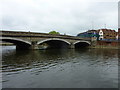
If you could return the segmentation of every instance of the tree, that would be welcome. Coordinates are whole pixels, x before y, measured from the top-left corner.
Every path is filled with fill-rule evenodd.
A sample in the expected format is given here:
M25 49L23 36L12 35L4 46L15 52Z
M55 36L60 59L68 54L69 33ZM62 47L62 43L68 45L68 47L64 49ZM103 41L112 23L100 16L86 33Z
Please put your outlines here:
M49 34L61 34L58 32L54 31L50 31Z

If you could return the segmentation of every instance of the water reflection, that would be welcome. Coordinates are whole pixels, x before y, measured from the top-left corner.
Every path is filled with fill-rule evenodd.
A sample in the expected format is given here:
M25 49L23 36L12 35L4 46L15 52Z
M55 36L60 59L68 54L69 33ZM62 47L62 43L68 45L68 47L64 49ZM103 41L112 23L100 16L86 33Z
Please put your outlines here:
M36 50L30 51L32 50L16 51L15 49L7 50L9 49L5 50L3 47L3 56L2 60L3 64L2 66L3 74L3 81L6 81L3 83L3 87L37 87L35 88L44 87L78 87L82 88L87 87L93 87L91 88L98 87L109 87L107 88L117 87L118 79L118 65L118 50L111 49L81 49L77 50L73 49L65 49L57 50L59 49L45 50ZM20 81L22 83L20 83L15 86L13 85L17 82L13 80L15 77L12 76L16 76L20 78L25 78ZM23 86L22 82L26 82ZM27 84L31 84L32 82L32 86ZM30 80L31 82L28 81ZM52 84L51 82L52 79Z

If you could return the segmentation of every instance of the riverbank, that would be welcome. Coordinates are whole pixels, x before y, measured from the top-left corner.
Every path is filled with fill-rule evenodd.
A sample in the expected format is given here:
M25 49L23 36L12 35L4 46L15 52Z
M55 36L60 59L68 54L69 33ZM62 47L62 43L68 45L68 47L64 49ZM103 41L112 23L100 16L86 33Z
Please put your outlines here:
M9 43L0 43L0 46L13 46L15 44Z
M120 42L116 41L97 41L93 43L92 46L88 47L91 48L99 48L112 49L120 49Z
M120 49L120 47L107 46L104 46L99 45L95 46L92 46L88 48L98 49L96 48L101 49L103 49L101 48L106 49Z

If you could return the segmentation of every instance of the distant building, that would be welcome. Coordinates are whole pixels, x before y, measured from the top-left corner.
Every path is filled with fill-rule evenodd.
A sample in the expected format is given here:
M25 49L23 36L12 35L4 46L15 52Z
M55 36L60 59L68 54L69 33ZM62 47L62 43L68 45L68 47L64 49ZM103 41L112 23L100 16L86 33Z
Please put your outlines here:
M93 40L98 40L99 39L99 35L97 30L88 30L88 31L81 33L78 34L77 37L86 38L91 38Z
M111 40L116 40L117 38L117 32L115 30L107 29L99 29L98 32L99 36L99 40L108 40L106 41Z
M107 41L120 40L120 27L117 33L115 30L107 29L91 30L89 30L85 32L81 33L78 34L77 37L86 38L91 38L93 40L103 40Z
M118 39L120 42L120 28L118 28Z

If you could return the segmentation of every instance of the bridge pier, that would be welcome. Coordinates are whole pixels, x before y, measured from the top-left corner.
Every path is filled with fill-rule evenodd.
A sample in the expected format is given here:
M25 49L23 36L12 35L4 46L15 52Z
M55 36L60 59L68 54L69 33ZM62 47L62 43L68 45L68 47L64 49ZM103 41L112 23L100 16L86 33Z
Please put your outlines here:
M32 44L30 48L31 49L39 49L37 42L32 42Z
M69 47L70 49L74 49L75 47L75 45L71 43Z
M38 45L31 45L30 49L34 49L32 50L36 49L40 49L38 47Z

